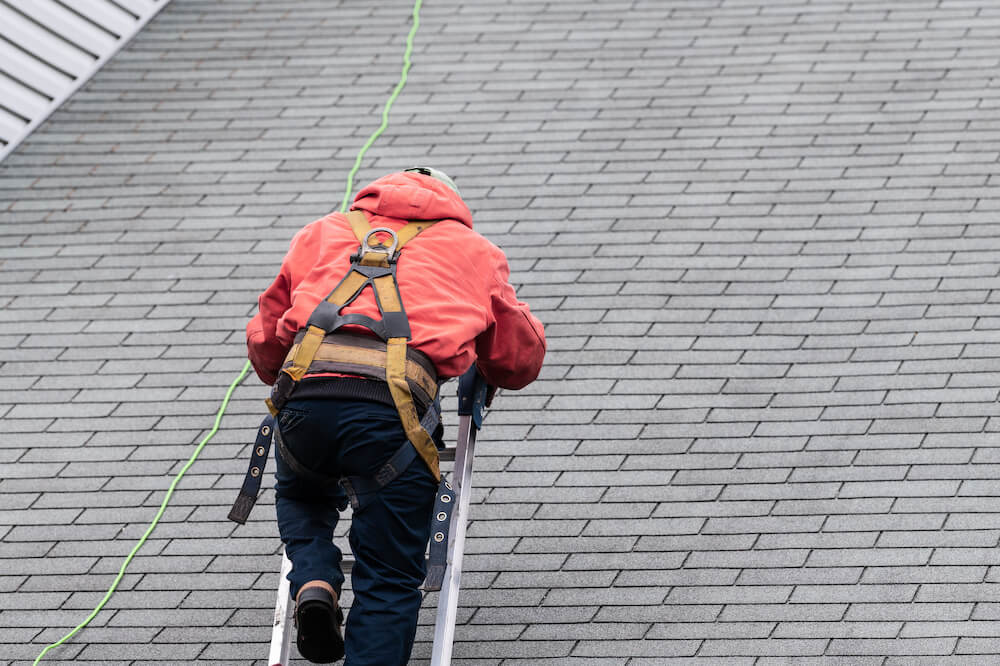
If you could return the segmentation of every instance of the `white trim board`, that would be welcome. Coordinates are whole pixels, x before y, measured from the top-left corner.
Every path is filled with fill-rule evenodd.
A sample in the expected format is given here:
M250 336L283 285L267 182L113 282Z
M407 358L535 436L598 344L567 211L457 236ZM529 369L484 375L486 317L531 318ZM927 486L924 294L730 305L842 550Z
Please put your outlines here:
M13 151L21 142L138 33L171 0L0 0L0 138L0 162Z

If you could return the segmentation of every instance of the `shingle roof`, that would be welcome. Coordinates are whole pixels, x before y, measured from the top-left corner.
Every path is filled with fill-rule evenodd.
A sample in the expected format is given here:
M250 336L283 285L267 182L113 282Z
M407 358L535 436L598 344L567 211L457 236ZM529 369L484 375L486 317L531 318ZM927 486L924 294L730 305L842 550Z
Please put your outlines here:
M551 349L540 382L499 397L480 440L455 663L644 666L696 659L719 664L978 664L1000 653L998 638L998 342L997 107L1000 13L988 0L753 0L489 2L427 0L408 84L359 175L359 182L423 161L455 175L482 231L508 252L520 294L546 324ZM348 171L398 77L411 2L175 0L124 50L0 166L0 410L6 434L0 452L0 664L22 666L82 620L103 594L244 363L243 327L297 228L338 206ZM181 484L164 518L95 622L42 663L264 664L280 556L269 489L244 528L227 522L266 390L253 378L238 389L218 433ZM434 598L426 602L413 663L427 663Z

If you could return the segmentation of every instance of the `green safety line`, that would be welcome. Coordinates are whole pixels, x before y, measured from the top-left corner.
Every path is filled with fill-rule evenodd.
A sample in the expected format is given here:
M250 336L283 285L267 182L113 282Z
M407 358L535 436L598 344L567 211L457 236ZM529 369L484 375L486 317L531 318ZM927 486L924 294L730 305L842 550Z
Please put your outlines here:
M399 81L392 92L383 109L381 124L369 138L360 150L353 166L347 177L347 181L345 195L340 208L340 212L345 212L350 198L354 178L361 165L364 155L377 138L384 132L388 125L388 114L393 104L407 81L408 72L411 66L411 58L414 37L419 26L419 12L423 0L415 0L412 12L412 25L406 40L406 47L404 53L404 64Z
M237 377L229 387L217 413L212 429L202 440L170 485L157 513L147 529L121 565L119 572L103 598L88 616L70 632L56 642L45 647L34 661L32 666L37 666L46 653L64 643L89 624L104 607L118 587L131 561L158 524L165 511L175 489L179 482L198 457L205 446L217 432L222 418L232 395L236 388L248 374L252 363L248 360ZM340 207L340 212L345 212L352 192L354 179L361 165L364 156L374 142L388 128L388 116L390 109L406 83L408 72L412 64L411 58L414 38L419 25L419 12L423 0L415 0L412 13L412 26L407 37L404 55L404 64L399 81L392 92L383 109L381 125L375 130L360 150L353 166L348 175L345 195Z
M209 433L203 438L184 466L176 476L169 487L157 513L148 528L133 548L123 563L117 576L101 601L93 610L87 618L57 642L47 646L33 662L36 666L48 651L62 644L91 622L107 603L118 586L124 575L127 567L159 522L177 485L185 473L195 461L206 444L217 432L223 415L230 399L235 389L248 373L251 364L248 360L238 377L231 384L217 413L213 427Z

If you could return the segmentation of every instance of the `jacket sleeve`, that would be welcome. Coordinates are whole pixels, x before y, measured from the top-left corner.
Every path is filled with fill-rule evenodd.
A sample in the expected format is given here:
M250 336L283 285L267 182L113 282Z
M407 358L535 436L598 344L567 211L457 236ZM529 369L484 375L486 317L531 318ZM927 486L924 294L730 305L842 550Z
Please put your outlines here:
M290 277L285 264L271 285L258 298L258 313L249 321L246 331L247 337L248 356L259 378L266 384L273 384L276 380L281 367L288 350L285 344L278 338L277 331L278 322L291 305Z
M246 326L248 356L259 378L266 384L274 384L292 342L281 328L283 318L292 307L293 290L301 277L302 267L310 268L315 262L317 253L315 239L317 226L315 222L300 229L291 240L288 252L284 258L279 273L271 284L258 298L258 312Z
M508 389L520 389L535 380L540 372L546 349L546 342L543 325L530 311L528 306L517 299L514 288L509 284L509 269L506 259L502 254L493 277L493 289L490 296L492 315L491 325L476 339L477 367L489 384Z
M291 240L289 250L285 256L278 274L270 286L258 298L258 312L246 326L248 356L257 374L264 383L273 384L276 380L288 351L292 345L295 331L287 331L285 317L292 308L294 291L299 288L303 276L316 265L320 255L320 247L323 241L320 219L300 229Z

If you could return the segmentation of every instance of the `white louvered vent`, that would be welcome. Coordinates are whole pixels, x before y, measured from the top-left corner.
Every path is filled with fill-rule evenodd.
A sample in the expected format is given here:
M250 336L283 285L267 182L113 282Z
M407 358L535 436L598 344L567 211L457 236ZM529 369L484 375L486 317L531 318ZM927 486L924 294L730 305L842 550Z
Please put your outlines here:
M0 0L0 161L86 81L167 4L170 0Z

